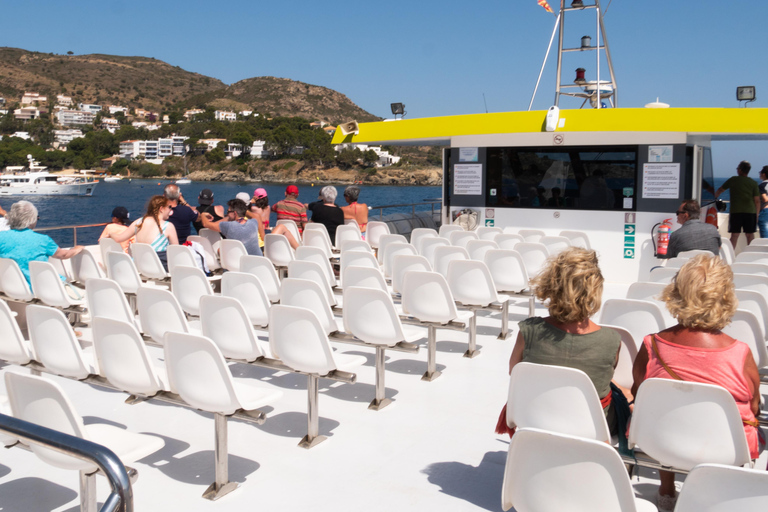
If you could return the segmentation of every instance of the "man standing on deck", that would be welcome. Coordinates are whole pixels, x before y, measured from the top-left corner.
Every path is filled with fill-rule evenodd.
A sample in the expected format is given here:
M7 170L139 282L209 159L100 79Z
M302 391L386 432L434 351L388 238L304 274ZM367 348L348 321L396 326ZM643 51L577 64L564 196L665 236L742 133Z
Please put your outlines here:
M745 233L747 244L752 242L757 226L757 217L760 210L760 195L757 183L747 175L751 169L751 163L742 160L737 167L737 175L730 178L716 191L715 198L719 197L724 191L730 189L729 232L731 236L730 240L735 249L741 230Z
M287 219L292 220L296 223L300 231L302 231L307 222L307 218L306 207L297 200L299 193L298 187L294 185L289 185L286 189L284 200L279 201L272 206L272 210L277 214L277 220Z
M717 228L710 224L703 223L700 219L700 204L695 200L684 200L677 212L677 222L682 226L670 235L669 244L666 257L671 258L677 257L680 252L692 250L707 250L718 256L721 243L721 238Z
M168 201L168 205L171 206L172 212L168 220L173 224L176 229L179 244L184 244L191 233L192 222L197 221L199 217L198 212L194 210L184 201L179 188L177 184L167 184L164 189L164 196Z

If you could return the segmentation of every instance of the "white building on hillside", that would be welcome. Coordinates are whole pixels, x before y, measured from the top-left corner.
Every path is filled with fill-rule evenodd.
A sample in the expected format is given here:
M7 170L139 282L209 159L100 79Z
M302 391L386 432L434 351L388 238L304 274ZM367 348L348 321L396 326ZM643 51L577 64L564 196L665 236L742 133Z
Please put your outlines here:
M207 151L210 151L216 148L220 142L226 142L226 139L200 139L199 141L198 139L198 144L205 144L207 147Z
M214 114L216 120L221 121L237 121L237 116L234 112L226 111L221 111L217 110Z
M251 150L251 158L257 158L259 159L269 157L271 154L271 152L265 149L266 142L262 140L255 140L252 145Z
M20 100L22 105L32 104L40 102L46 102L48 97L42 96L38 93L34 92L25 92Z
M63 95L57 95L57 104L61 105L70 106L74 103L71 97Z
M24 107L14 110L14 117L18 120L24 120L39 119L41 111L36 107L32 106Z
M357 144L345 143L343 144L339 144L335 146L335 150L339 152L345 149L354 149L356 148L363 152L367 152L369 150L373 150L379 157L378 161L373 165L376 167L385 167L397 164L401 160L400 156L391 155L388 151L382 150L380 146L371 146L364 144Z
M30 140L31 138L29 132L18 131L10 135L10 137L15 137L20 138L26 140Z
M122 158L131 159L142 157L148 161L157 161L161 162L166 158L172 156L183 156L187 153L185 144L186 136L171 136L173 137L154 140L130 140L121 142L119 154Z
M101 111L102 110L102 106L101 105L80 103L78 106L79 110L92 113L95 114Z
M59 124L66 126L88 125L93 123L96 114L87 111L73 110L61 110L56 114Z
M114 134L117 130L119 128L119 124L118 120L110 118L101 118L101 128L107 130L111 133Z
M126 107L113 105L109 105L108 108L110 115L113 115L117 113L117 112L121 112L126 115L128 114L128 108Z
M70 129L66 130L53 130L54 138L54 147L60 147L68 145L70 142L76 138L82 138L83 134L81 130L77 129Z
M196 115L204 113L205 111L201 109L192 109L184 112L183 117L189 120L190 120Z

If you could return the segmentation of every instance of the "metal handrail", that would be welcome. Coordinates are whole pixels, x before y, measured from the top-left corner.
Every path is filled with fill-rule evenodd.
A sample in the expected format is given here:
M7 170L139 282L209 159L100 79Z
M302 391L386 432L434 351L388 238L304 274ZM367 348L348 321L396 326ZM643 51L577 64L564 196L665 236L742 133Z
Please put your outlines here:
M44 446L58 452L86 461L94 463L105 475L111 486L111 492L99 512L133 512L133 492L129 477L125 467L118 457L109 449L96 443L6 415L0 413L0 432L4 432L20 440Z
M422 205L430 205L431 213L434 217L435 209L435 205L442 205L442 200L425 200L424 202L420 203L397 204L391 205L373 206L368 209L373 210L379 210L378 216L379 220L383 220L383 210L391 208L398 208L411 207L411 217L412 219L416 218L416 207Z
M50 227L36 228L32 230L38 232L55 231L53 230L73 229L73 246L77 244L77 228L85 228L105 226L110 223L96 223L98 224L77 225L55 226Z

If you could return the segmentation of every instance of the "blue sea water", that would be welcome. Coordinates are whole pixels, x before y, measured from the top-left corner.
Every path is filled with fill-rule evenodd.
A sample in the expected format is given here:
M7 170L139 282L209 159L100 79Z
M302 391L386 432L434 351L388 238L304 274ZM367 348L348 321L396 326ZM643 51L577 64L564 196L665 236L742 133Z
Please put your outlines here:
M21 199L29 200L37 206L40 218L38 228L58 226L81 225L109 222L113 207L122 206L127 208L133 220L144 213L147 202L151 196L162 193L164 186L172 182L168 180L124 179L122 181L98 184L92 197L41 197L37 196L6 198L2 202L3 209L9 209L12 203ZM439 199L441 195L441 187L395 186L361 186L360 202L373 207L397 204L422 203L426 200ZM250 195L259 187L267 189L270 204L284 198L285 185L263 185L252 183L229 183L194 182L179 186L185 199L192 205L196 205L199 192L206 187L213 191L215 204L224 205L239 192L246 192ZM95 244L103 227L77 229L77 243L83 245ZM72 228L45 232L62 247L71 246L74 238ZM321 186L300 185L299 200L305 203L316 201ZM343 192L345 186L337 186L338 193L337 204L344 205ZM385 214L399 211L410 212L410 208L386 209ZM378 215L378 211L370 211L371 220ZM423 210L429 210L429 206L424 205Z

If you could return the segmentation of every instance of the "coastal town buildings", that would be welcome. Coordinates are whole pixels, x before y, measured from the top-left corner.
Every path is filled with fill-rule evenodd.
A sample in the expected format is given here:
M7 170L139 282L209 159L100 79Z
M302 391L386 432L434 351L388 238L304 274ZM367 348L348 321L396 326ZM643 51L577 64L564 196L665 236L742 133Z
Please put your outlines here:
M374 163L374 167L387 167L399 163L401 159L401 156L391 155L387 150L382 150L380 146L371 146L364 144L356 144L346 143L344 144L339 144L335 146L335 150L339 152L345 149L354 149L356 148L363 152L373 150L379 157L378 161Z
M14 110L14 117L18 120L27 120L36 119L40 118L41 111L38 107L32 106L27 106L29 107L24 107Z
M73 126L93 124L96 115L92 112L79 110L60 110L56 115L59 124L66 126Z
M71 106L73 105L73 101L71 97L63 95L57 95L57 103L58 105Z
M188 120L190 120L196 115L204 113L205 111L201 109L192 109L184 112L183 117L187 119Z
M102 107L101 105L91 104L79 103L78 107L80 111L89 112L95 114L99 113L98 112L102 111Z
M38 93L34 92L25 92L21 98L21 104L24 105L37 104L35 103L47 102L47 96L42 96Z
M189 137L183 136L173 136L154 140L135 140L121 141L120 146L119 153L121 157L129 160L141 157L152 163L161 163L166 158L172 156L184 156L186 153L185 140Z
M219 121L237 121L237 115L233 112L216 110L214 113L214 118Z
M101 120L100 127L109 131L114 134L119 127L119 123L118 120L110 118L102 118Z
M110 115L115 115L116 113L121 112L126 115L128 114L128 108L126 107L114 105L109 105L107 109Z
M78 129L70 129L66 130L53 130L54 139L53 146L58 149L67 145L74 139L83 137L83 132Z

